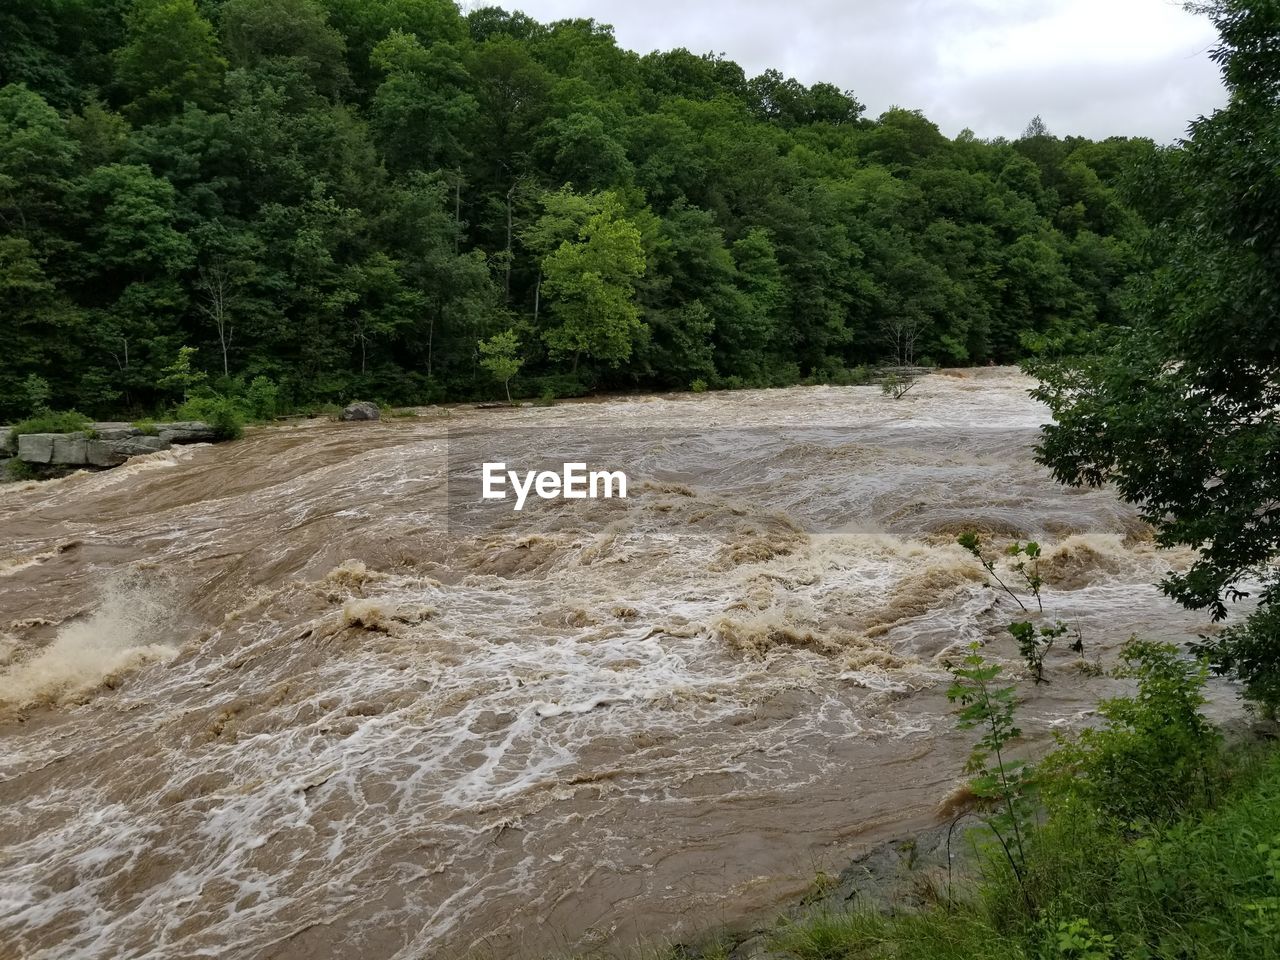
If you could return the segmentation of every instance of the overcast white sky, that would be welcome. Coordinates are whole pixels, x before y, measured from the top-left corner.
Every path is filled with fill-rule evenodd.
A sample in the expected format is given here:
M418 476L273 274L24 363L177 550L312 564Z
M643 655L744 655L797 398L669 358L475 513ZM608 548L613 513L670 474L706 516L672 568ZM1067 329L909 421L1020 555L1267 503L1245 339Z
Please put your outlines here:
M892 105L921 109L950 136L969 126L981 137L1017 136L1032 116L1040 114L1054 133L1102 137L1115 134L1144 135L1168 143L1183 135L1188 121L1221 105L1225 98L1215 66L1207 58L1216 34L1207 20L1187 13L1173 0L738 0L490 0L509 9L519 9L542 21L584 16L614 25L619 44L639 52L683 46L697 53L720 52L739 62L750 76L772 66L807 83L824 80L853 91L873 117Z

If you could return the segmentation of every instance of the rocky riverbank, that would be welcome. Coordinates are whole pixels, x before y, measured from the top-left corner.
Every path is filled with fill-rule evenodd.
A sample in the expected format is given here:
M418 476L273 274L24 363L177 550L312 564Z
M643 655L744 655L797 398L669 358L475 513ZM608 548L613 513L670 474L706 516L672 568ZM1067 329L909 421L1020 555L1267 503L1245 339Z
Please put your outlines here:
M11 458L38 468L69 469L78 468L105 469L121 465L132 457L167 450L176 444L209 443L219 439L216 427L200 421L181 421L140 426L126 423L94 423L82 431L63 433L26 433L13 437L12 428L0 427L0 452L10 453L8 459L0 457L0 468Z
M840 874L817 873L811 890L799 898L790 908L767 922L737 926L697 943L676 946L671 955L699 960L798 960L798 955L780 947L781 934L789 927L821 916L840 915L854 908L889 915L918 910L946 901L974 870L974 844L965 831L975 823L970 817L956 822L949 821L872 847L854 857Z

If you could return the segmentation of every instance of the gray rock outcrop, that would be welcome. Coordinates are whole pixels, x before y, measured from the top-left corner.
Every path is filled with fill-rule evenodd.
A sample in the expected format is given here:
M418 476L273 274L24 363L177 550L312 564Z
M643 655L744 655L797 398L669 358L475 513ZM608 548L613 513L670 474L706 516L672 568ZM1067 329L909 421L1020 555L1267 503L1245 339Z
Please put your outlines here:
M359 421L376 421L380 419L380 411L377 405L369 402L360 401L352 403L345 407L341 413L339 419L344 422Z
M107 467L118 466L131 457L160 451L170 448L170 443L161 438L140 434L139 435L110 439L89 440L86 452L86 465L98 467Z
M204 422L191 421L156 424L156 436L130 424L118 423L95 424L91 432L24 434L17 439L17 458L29 464L72 467L86 466L103 468L117 466L132 457L167 450L173 444L213 442L217 439L215 428Z
M197 421L157 424L159 438L168 442L178 444L201 443L214 443L218 438L216 430L212 425Z
M18 437L18 458L28 463L37 464L53 464L53 453L55 441L67 435L59 434L24 434Z

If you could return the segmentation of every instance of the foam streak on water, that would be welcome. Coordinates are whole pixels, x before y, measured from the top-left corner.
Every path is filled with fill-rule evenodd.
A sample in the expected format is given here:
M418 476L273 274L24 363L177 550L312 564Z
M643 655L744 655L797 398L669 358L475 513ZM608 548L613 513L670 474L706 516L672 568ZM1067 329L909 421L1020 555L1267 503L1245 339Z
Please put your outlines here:
M370 425L309 423L253 432L241 443L186 452L152 467L0 491L0 738L0 954L27 958L203 957L532 957L670 932L682 936L761 912L888 832L928 822L959 776L968 744L947 718L947 663L972 639L1012 665L1017 650L1003 629L1014 613L952 540L961 528L1041 540L1053 614L1081 628L1088 658L1110 659L1131 631L1184 639L1205 625L1165 601L1151 583L1189 557L1157 551L1136 516L1107 493L1061 491L1029 457L1042 412L1017 373L998 369L930 377L900 403L867 388L810 388L584 403L515 411L427 411L418 419ZM629 468L664 476L635 497L459 533L447 523L448 434L484 434L503 425L535 456L541 429L593 434L634 427L681 430ZM1031 746L1088 719L1091 703L1117 686L1076 669L1066 652L1050 659L1053 684L1030 691L1025 711ZM747 450L715 429L761 431Z

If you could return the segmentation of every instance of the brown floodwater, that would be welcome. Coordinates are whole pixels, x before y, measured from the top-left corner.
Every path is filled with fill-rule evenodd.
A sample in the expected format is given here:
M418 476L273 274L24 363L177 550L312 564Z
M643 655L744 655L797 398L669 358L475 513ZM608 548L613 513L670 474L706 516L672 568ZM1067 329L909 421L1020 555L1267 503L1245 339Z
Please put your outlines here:
M182 448L49 483L0 486L0 950L2 958L529 958L596 949L621 953L648 937L688 938L769 913L870 844L932 822L961 779L969 737L955 732L946 699L947 667L973 641L1020 674L1007 623L1021 614L953 541L967 527L985 531L997 548L1020 536L1042 542L1046 613L1080 630L1087 660L1110 663L1129 634L1188 640L1207 625L1164 598L1152 584L1190 555L1157 550L1134 512L1107 492L1063 490L1030 457L1043 412L1016 371L995 368L930 376L899 402L870 387L826 387L621 399L514 410L432 409L371 425L309 421L252 430L238 443ZM558 459L562 443L630 477L629 498L476 511L473 458L489 444L510 464ZM1097 697L1121 689L1064 648L1050 654L1047 685L1023 684L1022 724L1031 750L1090 717ZM1233 695L1219 690L1214 709L1231 711Z

